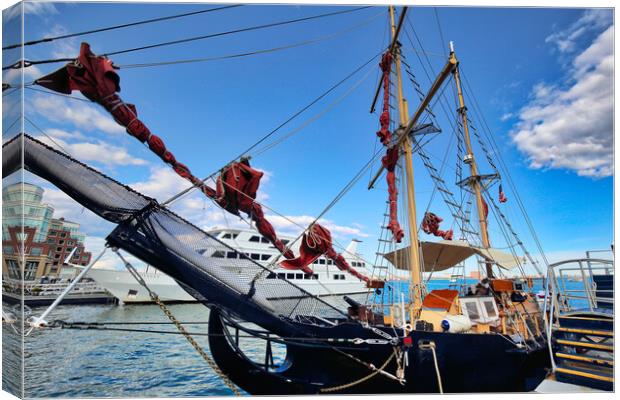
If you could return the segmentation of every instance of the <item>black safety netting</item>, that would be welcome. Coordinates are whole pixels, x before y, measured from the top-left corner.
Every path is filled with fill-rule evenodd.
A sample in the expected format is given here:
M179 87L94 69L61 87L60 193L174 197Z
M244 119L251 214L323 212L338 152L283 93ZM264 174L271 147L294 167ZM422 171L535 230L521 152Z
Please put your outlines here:
M323 324L329 324L326 319L343 317L348 306L341 297L319 298L271 271L272 265L262 264L237 251L159 204L154 200L27 135L19 135L3 145L3 178L22 167L20 154L23 150L23 168L52 183L82 205L103 218L120 225L107 237L111 244L128 252L168 274L203 300L228 310L245 320L261 324L271 319ZM216 255L235 251L236 256L223 258Z

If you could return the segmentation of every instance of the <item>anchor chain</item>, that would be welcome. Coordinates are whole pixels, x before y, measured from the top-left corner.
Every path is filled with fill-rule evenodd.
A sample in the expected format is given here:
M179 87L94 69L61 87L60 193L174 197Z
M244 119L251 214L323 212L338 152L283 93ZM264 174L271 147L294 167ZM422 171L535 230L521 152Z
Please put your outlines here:
M123 262L129 272L148 293L151 300L155 302L169 319L192 346L207 363L211 368L230 389L237 396L241 396L241 393L235 385L219 367L215 362L202 348L180 322L176 318L169 309L159 298L157 294L150 290L150 289L146 283L138 273L136 269L118 252L118 249L114 248L113 250Z

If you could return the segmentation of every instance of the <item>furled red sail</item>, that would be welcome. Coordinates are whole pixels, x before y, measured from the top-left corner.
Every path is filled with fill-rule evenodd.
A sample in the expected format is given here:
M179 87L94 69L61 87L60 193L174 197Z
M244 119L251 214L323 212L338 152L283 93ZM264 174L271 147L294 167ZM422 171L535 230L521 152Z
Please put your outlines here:
M426 212L423 219L422 224L422 229L425 233L429 234L433 234L435 236L441 237L445 240L453 240L453 230L451 229L447 231L440 230L439 225L444 220L431 212Z
M320 225L315 223L309 227L308 231L303 236L300 248L300 256L291 260L283 260L280 264L283 268L290 269L299 269L307 273L312 273L309 267L316 259L323 255L332 260L339 269L345 271L358 278L368 283L372 283L369 278L350 267L342 255L337 253L332 246L331 234L329 230Z
M400 243L404 235L403 231L398 221L397 210L397 196L398 192L396 186L395 168L398 160L399 154L397 147L391 147L392 136L389 130L390 116L390 107L389 103L390 95L390 77L393 56L388 50L382 57L380 65L382 71L383 93L383 108L379 119L380 123L380 130L376 133L382 144L387 147L386 154L382 159L382 164L386 169L386 180L388 185L389 207L389 219L388 228L391 232L396 242Z
M190 181L207 196L215 200L228 211L236 215L241 211L249 215L256 224L257 230L288 258L294 257L293 253L285 248L284 244L277 238L274 228L265 218L262 208L255 200L262 173L251 168L247 160L227 166L222 172L218 180L218 189L214 190L192 174L187 166L177 161L175 157L166 147L162 139L149 131L149 129L138 117L136 107L123 101L118 94L120 90L120 79L110 59L93 54L88 43L82 43L78 58L64 67L36 81L37 84L57 92L68 94L77 89L86 97L104 107L118 123L126 128L127 132L142 142L146 142L151 150L172 167L178 175Z
M285 245L277 238L276 233L273 227L265 217L261 205L255 202L257 192L263 173L252 168L249 163L248 159L244 158L239 162L232 163L223 169L217 181L217 186L215 199L218 204L231 213L237 215L241 211L249 215L256 224L257 230L266 238L287 258L293 258L295 254L290 250L286 249Z

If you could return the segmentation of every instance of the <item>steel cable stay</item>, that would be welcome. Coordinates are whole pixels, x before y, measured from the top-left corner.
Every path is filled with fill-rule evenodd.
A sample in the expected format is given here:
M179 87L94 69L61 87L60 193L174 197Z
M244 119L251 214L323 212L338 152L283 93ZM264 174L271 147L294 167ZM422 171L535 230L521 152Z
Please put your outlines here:
M150 49L186 43L247 32L265 29L318 19L328 17L356 12L371 8L371 6L364 6L355 8L320 14L299 18L241 28L209 34L190 37L186 38L163 42L104 53L99 56L107 57L115 55L130 53ZM24 68L34 65L64 62L72 62L75 58L55 58L57 59L35 60L20 60L8 66L3 66L2 70Z
M2 47L2 50L7 50L17 48L23 46L28 46L43 43L47 43L58 40L108 31L146 24L158 22L191 16L234 8L243 6L243 4L238 4L236 5L230 5L190 12L167 16L138 21L101 28L84 31L73 33L65 34L53 37L47 37L22 43L10 45Z

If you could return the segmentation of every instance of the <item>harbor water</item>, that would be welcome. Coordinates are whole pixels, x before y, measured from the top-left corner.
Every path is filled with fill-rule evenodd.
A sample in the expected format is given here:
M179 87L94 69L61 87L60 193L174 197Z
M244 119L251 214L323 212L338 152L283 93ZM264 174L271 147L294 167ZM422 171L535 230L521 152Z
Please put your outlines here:
M68 305L59 307L49 316L48 321L54 320L108 323L157 322L162 324L136 325L112 325L117 331L101 330L84 330L51 328L35 330L24 339L24 357L25 397L140 397L219 396L232 394L183 336L176 334L176 330L157 305ZM3 325L3 362L7 372L14 371L10 378L8 373L3 374L3 388L18 393L20 366L21 337L8 325ZM195 339L208 352L208 337L200 335L207 333L209 310L201 304L178 304L168 306L180 322L203 322L203 324L186 324L188 332L196 333ZM259 360L264 356L265 342L257 340L253 343L246 340L245 351ZM431 281L428 289L448 287L449 281ZM127 331L121 330L127 328L133 329L167 331L173 334ZM32 315L38 316L45 310L44 306L31 309ZM276 359L284 356L284 349L276 350Z

